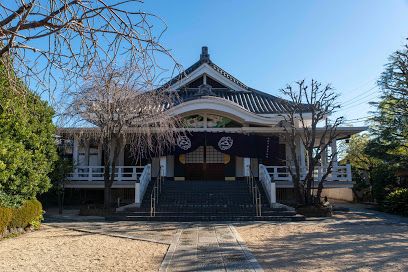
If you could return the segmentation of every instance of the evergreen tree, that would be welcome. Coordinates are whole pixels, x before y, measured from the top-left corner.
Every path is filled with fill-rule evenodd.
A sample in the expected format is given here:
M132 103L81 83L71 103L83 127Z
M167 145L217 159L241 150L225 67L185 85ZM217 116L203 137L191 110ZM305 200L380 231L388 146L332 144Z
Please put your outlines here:
M406 168L408 165L408 45L405 45L403 49L395 52L390 56L389 61L384 72L382 73L379 84L383 91L380 103L376 103L377 109L375 116L372 120L371 132L374 136L373 140L369 143L367 149L370 154L388 162L398 165L399 167Z
M48 173L52 170L53 164L57 157L55 139L55 127L52 122L52 118L54 113L51 107L38 96L29 91L26 87L20 84L18 93L14 87L11 89L5 66L0 67L0 206L19 206L25 199L29 199L48 190L51 185Z
M348 161L352 166L353 174L353 180L355 183L353 189L357 196L360 200L381 202L388 192L392 191L398 184L395 175L395 167L391 164L385 162L381 159L371 156L367 151L367 147L370 142L370 136L366 133L361 135L353 135L350 140L350 142L347 147L346 154L344 160Z

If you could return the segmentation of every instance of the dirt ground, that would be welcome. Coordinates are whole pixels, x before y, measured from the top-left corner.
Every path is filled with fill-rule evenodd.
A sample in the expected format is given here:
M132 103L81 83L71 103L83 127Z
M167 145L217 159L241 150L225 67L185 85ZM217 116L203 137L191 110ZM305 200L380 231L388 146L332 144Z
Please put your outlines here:
M112 237L104 235L93 234L46 226L43 226L41 230L19 236L20 237L5 239L0 241L0 271L4 272L13 271L22 271L26 272L33 271L51 271L55 272L62 271L93 271L97 272L106 271L157 271L166 253L168 247L167 245L121 238Z
M264 223L252 223L235 225L238 231L265 271L361 271L408 271L408 224L391 223L385 220L367 217L359 213L348 213L350 214L336 216L333 220L317 223L286 223L282 224Z
M337 271L408 271L408 219L365 210L355 211L347 213L337 214L334 218L321 221L310 221L294 223L264 222L245 222L233 224L249 248L265 271L322 271L326 272ZM18 237L0 240L0 272L19 271L56 271L93 271L97 272L114 271L157 271L164 257L178 230L184 226L183 224L155 222L93 222L84 220L80 221L55 222L49 221L43 225L42 230L22 235ZM148 239L145 241L122 238L118 236L132 237L136 239Z

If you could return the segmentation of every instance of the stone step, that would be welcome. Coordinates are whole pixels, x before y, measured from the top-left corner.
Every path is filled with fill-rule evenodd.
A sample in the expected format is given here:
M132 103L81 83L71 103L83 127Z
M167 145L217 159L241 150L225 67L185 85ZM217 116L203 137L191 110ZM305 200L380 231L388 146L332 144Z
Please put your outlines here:
M252 221L256 220L265 221L297 221L304 220L303 216L298 215L293 211L284 206L277 206L272 208L265 202L266 198L261 188L262 200L262 216L255 216L256 212L255 206L246 182L206 181L164 181L156 209L156 217L150 217L150 194L152 187L151 185L146 192L141 208L130 208L123 212L111 216L106 220L125 220L148 221L223 221Z
M211 211L202 211L198 212L188 211L179 212L175 211L163 211L159 210L155 212L157 216L168 216L175 217L179 216L183 217L194 216L212 216L225 217L248 216L253 216L256 214L255 211L247 212L241 212L237 211L233 212L230 211L226 212L217 212L215 213ZM296 213L289 211L275 212L263 211L261 216L296 216ZM117 213L117 215L126 216L150 216L150 212L146 211L144 212L125 212Z
M249 200L245 201L233 200L229 199L225 200L213 199L201 199L193 200L195 199L190 200L186 199L159 199L159 205L166 205L189 206L212 206L210 205L217 206L233 206L231 205L238 206L243 205L248 206L252 205L252 201Z
M206 213L217 214L221 213L225 214L234 213L250 214L254 214L256 210L254 206L246 207L236 207L238 206L226 207L204 206L200 207L196 206L180 206L170 205L166 206L160 205L162 206L157 206L156 210L161 212L168 213L176 213L180 214L193 213ZM295 214L295 210L290 210L283 208L278 208L262 207L261 210L264 213L272 214L275 213L281 213L289 215L291 214ZM150 207L142 207L138 208L128 208L123 212L128 213L150 213Z
M304 221L306 217L299 215L290 216L270 215L263 216L247 215L219 215L180 215L170 216L157 214L153 217L148 216L128 215L115 215L106 217L106 221L154 221L177 222L187 222L210 221L268 221L282 221L289 222L300 221Z

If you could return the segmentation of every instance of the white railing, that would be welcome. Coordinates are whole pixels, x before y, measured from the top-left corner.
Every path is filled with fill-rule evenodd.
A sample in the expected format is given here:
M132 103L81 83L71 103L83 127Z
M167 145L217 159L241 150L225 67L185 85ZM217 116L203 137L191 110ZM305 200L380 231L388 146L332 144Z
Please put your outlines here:
M269 173L267 169L264 165L260 164L259 167L259 179L263 187L268 199L270 205L276 203L276 184Z
M334 165L330 174L326 177L326 181L352 182L351 165L347 164L345 165ZM287 166L264 166L266 170L274 181L292 181L292 178L288 169ZM327 167L319 166L314 171L314 177L316 181L320 180L323 175L327 171ZM304 167L301 171L301 179L304 179L306 175L306 170Z
M135 183L135 203L137 207L140 207L142 201L147 188L151 180L151 164L147 164L144 168L138 181L138 182Z
M96 181L104 181L104 166L78 166L74 168L74 172L68 175L68 180L73 181L87 181L91 182ZM115 166L115 172L114 181L135 181L141 176L144 166Z
M286 166L266 166L262 165L265 170L274 181L291 181L291 176Z

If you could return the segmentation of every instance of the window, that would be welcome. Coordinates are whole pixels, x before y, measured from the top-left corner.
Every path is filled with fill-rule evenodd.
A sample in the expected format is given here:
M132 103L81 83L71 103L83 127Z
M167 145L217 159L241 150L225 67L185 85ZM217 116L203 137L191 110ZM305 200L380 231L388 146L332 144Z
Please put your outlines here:
M210 163L224 163L224 154L215 149L214 147L210 146L206 146L205 149L205 159L204 156L204 146L201 146L192 152L188 153L185 155L186 163L205 163L203 162Z
M224 154L215 149L213 146L207 146L206 149L206 162L209 163L224 163Z
M204 146L200 146L195 150L191 152L186 154L186 163L204 163Z

